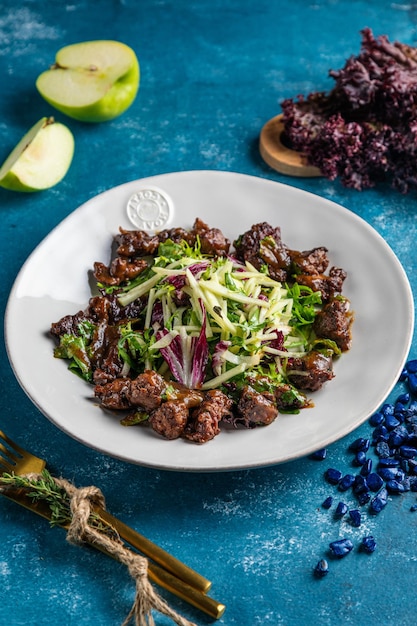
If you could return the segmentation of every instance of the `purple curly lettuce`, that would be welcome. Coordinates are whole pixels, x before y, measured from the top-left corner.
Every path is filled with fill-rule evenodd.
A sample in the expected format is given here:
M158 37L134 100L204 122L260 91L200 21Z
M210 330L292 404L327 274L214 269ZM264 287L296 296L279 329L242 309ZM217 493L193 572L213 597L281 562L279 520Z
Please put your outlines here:
M371 30L367 28L362 31L362 47L358 56L349 58L342 70L330 70L329 74L335 81L335 86L328 94L319 92L292 99L286 99L282 103L286 140L292 148L305 154L311 164L319 168L324 176L332 180L339 178L344 186L359 190L370 188L383 181L390 181L394 188L406 194L417 182L417 49L398 42L390 43L386 36L374 37Z

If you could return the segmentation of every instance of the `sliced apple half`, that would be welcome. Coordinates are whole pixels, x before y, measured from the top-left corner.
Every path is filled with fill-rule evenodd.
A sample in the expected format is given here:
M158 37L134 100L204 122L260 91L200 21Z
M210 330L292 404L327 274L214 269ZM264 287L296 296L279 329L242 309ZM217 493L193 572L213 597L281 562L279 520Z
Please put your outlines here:
M74 138L71 132L65 125L55 122L53 117L44 117L28 131L8 156L0 169L0 186L13 191L30 192L43 190L52 187L62 180L69 168L72 161L74 150Z
M46 101L58 110L75 119L86 122L101 122L110 120L122 114L133 102L139 89L140 71L138 60L134 51L128 46L120 42L109 40L99 40L79 43L64 47L57 52L55 64L39 76L36 82L36 86L39 92Z

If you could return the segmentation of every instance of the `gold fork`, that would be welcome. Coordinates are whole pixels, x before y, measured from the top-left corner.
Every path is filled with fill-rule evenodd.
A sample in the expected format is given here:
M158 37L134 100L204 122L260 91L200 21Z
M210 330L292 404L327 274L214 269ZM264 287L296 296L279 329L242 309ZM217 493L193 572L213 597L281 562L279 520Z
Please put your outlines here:
M220 618L224 612L225 606L206 595L211 586L211 582L195 571L112 515L101 507L94 507L95 512L103 522L113 527L124 540L153 561L148 563L148 570L149 578L162 587L216 619ZM23 449L9 438L5 433L0 430L0 473L13 473L17 475L22 475L32 473L39 474L46 466L46 461ZM51 520L51 509L41 501L33 501L22 492L1 493L19 504L45 518ZM67 530L69 525L61 525Z

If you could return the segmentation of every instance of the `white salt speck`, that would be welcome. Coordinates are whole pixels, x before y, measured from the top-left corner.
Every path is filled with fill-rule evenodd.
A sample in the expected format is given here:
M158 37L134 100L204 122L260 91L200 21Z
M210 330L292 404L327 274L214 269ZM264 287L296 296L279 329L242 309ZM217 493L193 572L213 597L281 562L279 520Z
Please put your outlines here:
M5 561L1 561L3 562L0 562L0 577L5 577L11 575L11 569L10 571L9 563ZM4 586L4 582L2 580L2 586Z
M216 498L211 504L203 503L203 508L210 511L214 513L219 513L226 516L231 516L250 517L250 511L244 509L240 503L235 500L231 498L225 499Z
M244 572L259 576L267 576L276 568L282 554L288 555L301 553L303 549L303 544L299 539L293 538L288 538L285 531L278 534L273 538L264 539L260 536L253 533L249 534L245 543L248 553L243 553L239 563L235 567L239 566L243 568Z
M31 11L27 8L18 8L14 7L0 16L0 38L2 41L2 46L0 50L0 55L5 56L26 54L28 46L33 44L35 40L55 40L61 38L61 30L43 23L39 15Z

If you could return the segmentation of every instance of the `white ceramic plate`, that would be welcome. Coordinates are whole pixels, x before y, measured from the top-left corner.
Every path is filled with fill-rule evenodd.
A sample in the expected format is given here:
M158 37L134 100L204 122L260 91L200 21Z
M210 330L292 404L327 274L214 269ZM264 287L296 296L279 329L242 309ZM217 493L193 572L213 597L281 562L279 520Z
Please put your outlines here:
M407 277L395 255L380 235L358 216L331 201L279 183L240 174L211 171L192 171L161 175L128 183L100 194L77 209L46 237L29 258L18 275L9 299L6 315L6 343L11 364L22 387L47 418L66 433L88 446L133 463L164 469L190 471L213 471L265 466L291 460L308 454L346 435L366 420L385 399L395 384L407 357L413 332L413 298ZM201 446L182 440L166 441L147 428L122 427L117 419L103 412L92 399L92 387L68 371L66 362L53 357L54 342L48 334L51 323L86 307L90 294L88 273L95 261L108 262L113 237L121 226L130 230L143 224L160 228L176 226L191 227L196 217L200 217L210 225L221 228L231 241L255 223L265 221L281 227L283 240L290 248L303 250L323 245L328 248L332 265L344 268L349 273L343 290L354 308L353 347L335 365L336 377L320 391L312 395L316 406L297 415L281 415L271 426L250 430L224 431L210 442Z

